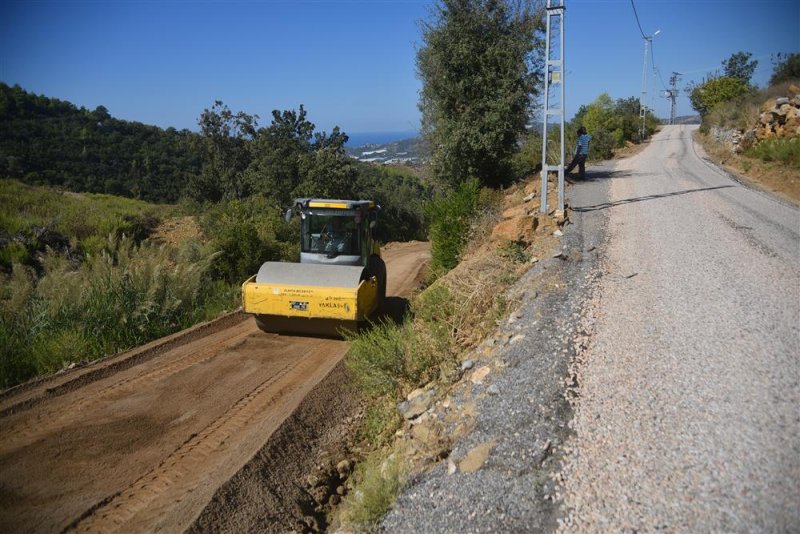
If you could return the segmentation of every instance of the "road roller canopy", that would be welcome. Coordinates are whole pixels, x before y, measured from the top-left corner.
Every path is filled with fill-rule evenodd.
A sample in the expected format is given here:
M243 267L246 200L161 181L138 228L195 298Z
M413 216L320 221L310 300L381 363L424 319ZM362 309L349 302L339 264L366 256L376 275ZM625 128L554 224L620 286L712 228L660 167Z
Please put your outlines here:
M322 254L329 258L338 257L348 257L353 258L347 263L362 264L371 251L370 222L376 219L377 206L374 201L362 200L342 200L297 198L293 209L287 212L287 219L291 216L291 212L298 211L301 217L301 252L307 254L311 253Z
M375 208L375 204L373 201L363 200L342 200L320 199L299 198L295 200L297 206L302 206L307 209L320 208L339 209L352 210L361 209L367 211Z

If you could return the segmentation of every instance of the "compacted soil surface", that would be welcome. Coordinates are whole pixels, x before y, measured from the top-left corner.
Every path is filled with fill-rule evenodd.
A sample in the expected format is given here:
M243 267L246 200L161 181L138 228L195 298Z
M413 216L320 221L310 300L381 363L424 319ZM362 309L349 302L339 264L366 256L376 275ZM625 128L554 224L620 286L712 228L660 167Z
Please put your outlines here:
M7 532L76 530L179 531L189 529L220 488L259 453L268 454L271 435L287 440L299 426L292 414L302 413L306 442L319 435L314 425L326 428L338 413L346 413L350 396L336 391L324 378L335 369L334 378L346 372L338 366L348 347L345 341L319 338L282 336L260 332L251 317L237 312L136 349L77 369L0 393L0 530ZM384 253L388 272L388 292L395 304L413 291L430 254L428 243L408 243L389 246ZM282 516L279 509L271 518L286 527L294 511L289 510ZM303 463L287 449L280 460L284 464ZM217 529L213 512L205 514L205 527Z

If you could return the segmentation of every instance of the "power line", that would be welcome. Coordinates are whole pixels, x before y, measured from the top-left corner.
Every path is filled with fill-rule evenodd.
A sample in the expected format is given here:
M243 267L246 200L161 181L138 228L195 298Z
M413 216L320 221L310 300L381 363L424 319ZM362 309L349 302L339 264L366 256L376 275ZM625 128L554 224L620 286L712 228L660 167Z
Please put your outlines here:
M664 90L667 90L666 84L665 84L662 76L661 75L660 69L657 68L654 58L654 44L652 39L650 43L651 60L653 67L654 72L658 75L661 85Z
M644 32L643 33L642 27L640 23L637 11L633 0L631 0L631 4L636 20L638 26L643 39L647 39Z

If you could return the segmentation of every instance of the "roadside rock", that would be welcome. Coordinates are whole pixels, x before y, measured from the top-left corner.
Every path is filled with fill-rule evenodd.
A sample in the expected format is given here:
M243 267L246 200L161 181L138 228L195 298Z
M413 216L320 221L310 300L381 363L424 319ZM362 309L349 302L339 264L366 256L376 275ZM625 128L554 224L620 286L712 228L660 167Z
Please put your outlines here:
M434 388L421 393L408 400L398 403L397 408L405 420L415 419L424 413L430 408L437 390Z

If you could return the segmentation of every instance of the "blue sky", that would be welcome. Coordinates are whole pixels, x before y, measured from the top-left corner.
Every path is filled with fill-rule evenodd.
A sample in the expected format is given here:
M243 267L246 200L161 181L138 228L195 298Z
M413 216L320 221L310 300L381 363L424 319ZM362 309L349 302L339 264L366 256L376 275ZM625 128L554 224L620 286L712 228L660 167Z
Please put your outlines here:
M163 1L26 1L6 0L0 20L0 80L36 93L63 99L90 108L104 104L115 117L168 127L197 129L197 117L218 98L234 109L261 115L261 124L268 124L271 110L306 107L311 121L324 131L338 125L348 132L415 130L419 123L417 101L420 84L415 75L415 47L421 42L418 21L426 17L432 0ZM770 53L800 51L800 3L796 0L639 0L635 3L646 34L661 30L654 43L655 60L666 84L673 69L687 74L678 86L682 89L689 79L701 79L732 53L743 49L761 60L753 81L763 85L771 73ZM567 116L605 92L617 97L639 96L641 89L643 43L629 0L566 0ZM668 115L668 100L658 97L654 103L658 116ZM692 113L684 93L680 96L678 114Z

